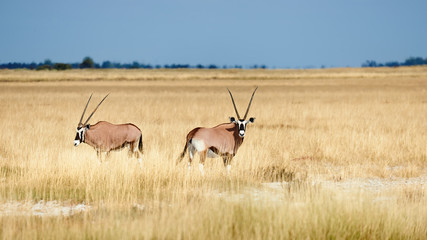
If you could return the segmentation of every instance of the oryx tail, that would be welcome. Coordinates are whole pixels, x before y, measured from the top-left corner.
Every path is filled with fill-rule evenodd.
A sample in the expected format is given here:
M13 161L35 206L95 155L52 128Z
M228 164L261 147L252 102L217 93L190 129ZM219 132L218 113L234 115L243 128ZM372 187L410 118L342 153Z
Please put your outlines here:
M143 146L142 137L142 133L139 138L138 148L141 153L142 155L143 153Z
M184 148L182 152L178 158L177 158L176 163L177 165L180 161L181 162L185 155L187 151L188 146L189 142L191 145L191 140L196 132L201 128L199 127L197 128L196 128L191 131L187 134L186 141Z

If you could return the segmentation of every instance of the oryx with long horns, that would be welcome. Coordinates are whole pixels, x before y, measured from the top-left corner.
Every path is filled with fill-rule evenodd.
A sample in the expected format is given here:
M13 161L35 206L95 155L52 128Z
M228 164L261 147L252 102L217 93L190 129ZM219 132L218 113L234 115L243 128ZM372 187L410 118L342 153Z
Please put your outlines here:
M92 95L90 97L83 112L77 128L77 133L74 142L74 146L78 146L82 142L92 146L97 152L98 157L101 159L101 153L105 152L107 157L111 150L118 150L128 146L129 150L128 157L136 156L142 168L142 159L143 147L141 130L135 125L130 123L122 124L114 124L104 121L100 121L93 125L88 124L90 119L101 104L109 94L107 94L101 101L89 116L85 123L82 123L83 118L88 105L91 99Z
M231 168L231 160L236 154L244 139L246 132L246 127L248 123L253 123L256 119L252 117L246 120L254 95L258 87L257 86L253 92L245 114L243 118L241 118L238 112L231 92L227 89L231 98L237 118L230 117L230 123L224 123L212 128L207 128L199 127L192 130L187 134L185 147L179 158L177 160L177 164L181 161L185 155L188 148L189 155L188 168L189 170L196 151L199 153L200 157L199 168L202 175L204 174L204 163L207 157L211 158L222 157L224 165L229 173Z

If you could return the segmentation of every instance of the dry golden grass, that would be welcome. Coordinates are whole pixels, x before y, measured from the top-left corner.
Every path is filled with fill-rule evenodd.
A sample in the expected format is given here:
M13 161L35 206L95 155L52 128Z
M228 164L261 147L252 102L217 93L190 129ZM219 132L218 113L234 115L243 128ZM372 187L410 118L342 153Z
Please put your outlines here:
M0 216L2 238L42 238L46 239L69 238L115 239L120 238L200 239L338 238L404 238L423 239L427 234L427 193L425 181L427 174L427 121L427 67L408 68L300 70L92 70L50 71L0 70L0 203L18 202L58 201L65 204L86 203L92 210L68 217ZM234 113L226 88L231 88L241 113L245 110L254 86L260 87L255 96L249 115L257 118L256 122L248 127L245 141L233 161L231 175L226 175L220 159L208 159L205 167L206 177L201 177L197 168L197 157L190 174L186 170L184 162L175 167L175 160L183 148L187 132L198 126L210 127L227 121ZM132 122L142 129L144 143L143 170L135 159L128 159L126 151L115 152L106 163L98 164L95 151L85 144L73 147L76 126L87 99L92 91L94 95L89 111L107 93L111 93L90 122L104 120L116 123ZM265 187L264 182L286 181L281 189Z

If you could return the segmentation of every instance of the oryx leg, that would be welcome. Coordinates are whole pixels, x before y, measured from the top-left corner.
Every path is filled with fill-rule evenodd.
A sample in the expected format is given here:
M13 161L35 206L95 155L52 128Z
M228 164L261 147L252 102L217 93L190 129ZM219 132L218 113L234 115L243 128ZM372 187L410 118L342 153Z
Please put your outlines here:
M133 150L134 154L136 157L139 163L141 168L142 168L142 151L141 154L138 148L140 147L138 145L139 139L133 143Z
M140 166L142 169L142 159L141 155L137 150L136 152L136 156Z
M204 176L204 163L206 159L207 155L207 150L206 150L199 152L200 158L199 165L199 169L201 173L202 176Z
M106 151L108 152L105 152L105 160L108 165L108 161L106 160L108 160L110 155L110 151Z
M139 151L138 148L138 143L139 139L136 140L136 141L128 143L126 145L128 148L128 157L130 158L132 157L136 157L138 161L141 168L142 168L142 156Z
M199 153L200 158L199 165L199 169L202 175L204 175L204 169L203 171L204 166L203 165L206 158L207 152L208 149L207 149L205 144L203 140L193 138L193 139L190 140L190 145L193 149ZM190 159L189 166L194 156L190 151ZM190 150L190 146L189 149Z
M97 157L99 164L102 164L102 154L100 150L96 150L97 154Z
M196 151L195 147L190 143L188 146L189 156L188 164L188 168L189 172L191 168L191 164L194 157L194 155Z
M126 147L128 148L128 156L130 159L133 155L133 149L132 151L133 147L133 143L126 143Z
M101 150L97 150L97 157L100 165L101 163L102 165L103 159L103 152ZM109 157L110 152L108 151L106 151L105 154L104 160L107 160Z
M224 164L224 167L226 167L228 175L229 173L230 175L231 167L231 161L233 157L233 155L231 154L226 153L226 154L222 156Z

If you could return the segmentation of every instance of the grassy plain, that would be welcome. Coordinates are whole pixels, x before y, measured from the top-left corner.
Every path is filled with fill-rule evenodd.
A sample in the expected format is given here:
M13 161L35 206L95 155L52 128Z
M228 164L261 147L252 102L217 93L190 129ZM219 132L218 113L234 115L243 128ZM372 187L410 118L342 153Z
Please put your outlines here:
M427 67L405 68L294 70L86 70L52 71L0 70L0 204L1 237L5 239L33 238L52 239L128 239L147 238L170 239L235 239L332 238L369 239L386 238L425 239L427 220ZM211 127L227 121L234 112L226 87L232 91L239 111L244 113L254 86L259 86L249 114L257 120L248 126L246 139L233 161L231 175L226 175L220 159L208 159L205 168L206 176L199 176L196 159L191 172L187 172L184 161L176 167L175 161L184 146L186 133L197 126ZM143 170L135 159L128 159L126 151L114 152L108 161L99 164L94 150L87 145L73 146L76 126L88 97L94 93L88 112L107 94L111 93L89 123L105 120L114 123L132 122L142 129L144 144ZM70 205L82 203L91 206L91 210L70 216L37 216L21 214L5 214L5 204L12 202L37 202L41 200ZM281 182L280 188L271 188L265 183Z

